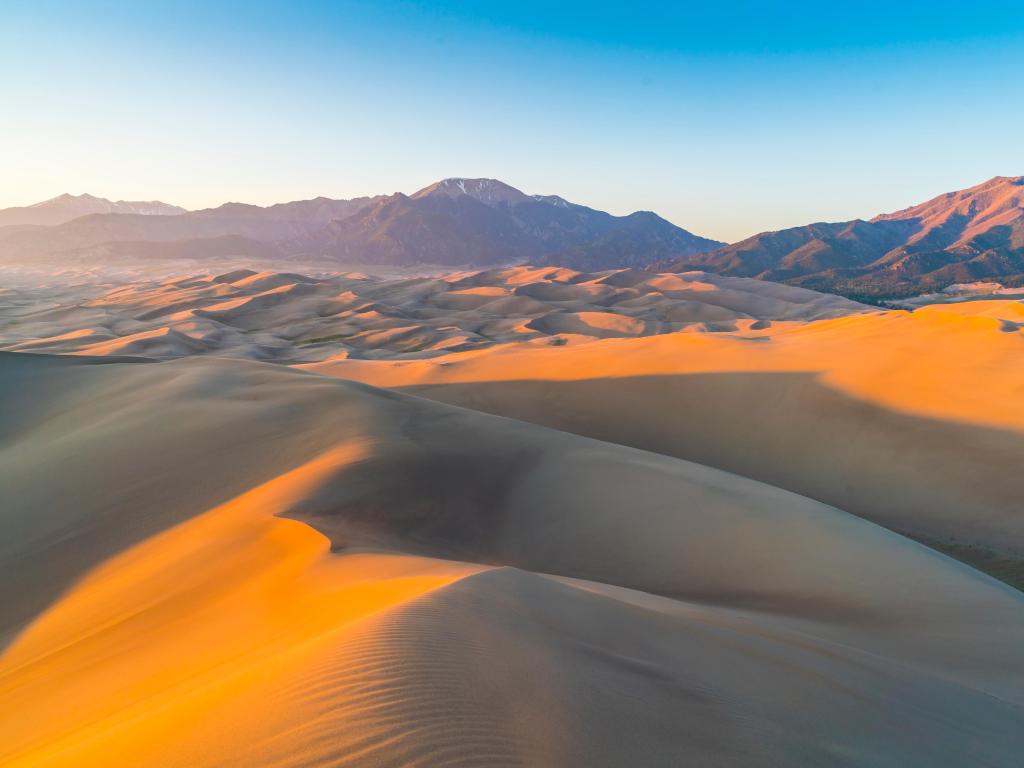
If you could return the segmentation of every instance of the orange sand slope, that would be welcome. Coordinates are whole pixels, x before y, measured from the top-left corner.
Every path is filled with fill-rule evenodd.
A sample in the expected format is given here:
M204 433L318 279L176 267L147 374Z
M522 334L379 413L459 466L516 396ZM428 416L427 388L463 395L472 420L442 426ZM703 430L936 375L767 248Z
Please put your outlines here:
M509 345L422 361L330 361L310 369L412 392L426 397L707 464L800 493L933 543L1024 586L1024 474L1016 470L1024 449L1024 302L977 301L905 311L882 312L773 327L754 340L733 334L675 334L639 339L608 340L561 349Z
M381 279L356 273L317 278L296 274L241 270L213 277L139 280L113 288L86 286L13 288L0 291L0 348L16 351L37 351L95 355L135 355L162 359L209 354L289 363L316 361L330 357L381 358L422 357L516 341L565 344L599 338L644 336L676 331L760 333L773 322L834 317L868 309L838 296L740 278L724 278L698 273L664 275L628 270L587 274L564 269L519 267L426 278Z
M3 578L0 672L0 764L5 766L624 765L1017 765L1024 745L1024 596L967 567L866 521L801 496L685 461L278 366L208 357L153 363L0 353L0 487L4 487L0 568Z

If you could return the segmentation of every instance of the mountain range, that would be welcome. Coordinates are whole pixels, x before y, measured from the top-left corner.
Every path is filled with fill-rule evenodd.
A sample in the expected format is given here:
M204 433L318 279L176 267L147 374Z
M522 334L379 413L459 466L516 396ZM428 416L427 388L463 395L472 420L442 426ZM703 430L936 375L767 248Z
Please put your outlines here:
M695 235L646 210L619 217L551 195L530 195L494 179L448 178L408 195L400 193L342 200L321 197L263 207L234 202L194 212L160 202L115 202L87 195L64 195L37 205L0 210L0 261L195 259L241 257L255 261L296 260L327 263L467 267L522 263L595 271L628 267L673 272L697 270L774 281L865 300L896 298L939 290L956 283L994 280L1008 286L1024 285L1024 177L1001 176L965 190L947 193L921 204L866 220L815 223L756 235L731 245Z
M557 196L528 195L500 181L488 179L444 179L410 196L398 194L376 200L346 219L339 219L289 248L309 256L327 255L346 261L381 263L473 264L485 265L527 261L580 268L602 269L649 264L662 253L695 254L722 244L690 233L649 212L638 212L622 217L575 204ZM633 245L626 260L612 247L618 237Z
M130 214L153 215L173 215L185 213L187 209L157 201L113 201L87 194L77 195L63 194L57 197L29 206L8 208L0 210L0 227L19 226L52 226L62 224L85 215L94 214Z
M8 226L0 228L0 257L5 260L62 257L161 257L170 251L188 253L191 246L203 259L215 256L280 257L396 265L480 266L531 261L577 265L591 269L616 267L625 263L642 266L663 258L677 258L716 248L724 243L694 235L647 211L619 217L553 196L528 195L498 180L452 178L437 182L411 195L401 194L341 200L318 198L263 207L236 203L190 212L156 203L145 209L106 211L91 203L101 198L57 198L80 202L82 215L39 227L19 213L33 208L6 209ZM167 247L171 241L188 241L189 247ZM109 206L128 205L101 201Z
M753 277L862 299L902 297L938 290L957 283L994 280L1009 286L1024 285L1024 177L998 177L964 190L947 193L901 211L879 215L869 221L857 220L835 223L818 223L765 233L705 253L654 264L653 268L663 271L703 270L731 276Z

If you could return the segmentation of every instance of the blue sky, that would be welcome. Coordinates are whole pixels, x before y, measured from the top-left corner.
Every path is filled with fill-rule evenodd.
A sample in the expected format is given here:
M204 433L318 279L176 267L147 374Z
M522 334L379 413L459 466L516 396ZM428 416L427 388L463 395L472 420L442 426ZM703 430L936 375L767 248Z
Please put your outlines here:
M443 176L496 176L528 192L551 193L618 213L649 208L700 234L727 240L809 221L866 217L998 175L1024 174L1024 2L707 3L695 4L535 2L217 2L88 3L5 0L0 31L0 206L26 204L67 191L130 199L157 198L194 208L235 200L262 204L323 194L334 197L415 190Z

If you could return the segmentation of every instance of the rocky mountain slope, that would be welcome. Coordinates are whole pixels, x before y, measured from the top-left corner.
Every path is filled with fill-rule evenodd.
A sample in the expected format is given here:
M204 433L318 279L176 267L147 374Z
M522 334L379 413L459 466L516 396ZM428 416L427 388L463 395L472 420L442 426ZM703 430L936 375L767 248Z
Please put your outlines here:
M658 264L657 269L672 271L703 269L728 275L760 278L860 298L902 297L939 290L953 284L991 279L1006 285L1024 285L1024 177L997 177L969 189L947 193L921 204L893 213L879 215L871 220L812 224L758 235L710 252Z

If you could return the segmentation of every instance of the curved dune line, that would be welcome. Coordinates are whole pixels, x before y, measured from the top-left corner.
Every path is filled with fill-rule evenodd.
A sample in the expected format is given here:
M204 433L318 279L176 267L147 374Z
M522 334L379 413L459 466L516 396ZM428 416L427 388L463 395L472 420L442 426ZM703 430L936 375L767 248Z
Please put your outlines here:
M688 373L745 372L812 372L841 393L901 412L991 426L1024 429L1024 407L1020 383L1024 378L1024 336L1007 328L1022 319L1020 302L993 301L929 307L913 312L875 312L804 323L776 322L762 341L715 334L676 333L636 339L606 339L567 349L509 343L425 360L387 361L352 360L307 364L299 367L388 387L430 384L523 380L574 380Z
M694 463L277 366L219 359L133 364L9 354L0 387L11 407L3 414L0 476L15 493L1 510L13 537L0 548L9 593L28 593L22 614L33 618L0 661L0 765L306 768L353 765L759 765L1016 766L1022 747L1022 595L918 544L806 498ZM721 424L745 427L732 404L695 429L717 393L747 393L774 412L786 401L760 379L706 382L689 413L654 396L679 394L679 376L647 382L618 377L543 395L520 381L502 390L549 412L604 413L706 443L720 431L726 442L748 447L774 431L763 421L731 435ZM378 552L382 549L514 566L498 568ZM22 628L22 616L1 617Z
M462 638L456 625L448 625L444 612L425 594L352 625L351 629L323 644L286 678L281 677L259 690L263 716L254 727L247 725L249 712L227 709L190 738L179 752L182 766L193 764L207 739L218 740L241 726L243 734L231 734L226 749L240 763L293 768L300 766L427 765L439 767L472 764L500 767L522 765L520 739L508 721L493 709L467 667L468 660L487 651Z
M807 323L775 323L757 340L718 334L680 333L637 339L608 339L562 348L510 344L418 361L335 361L301 367L379 386L399 388L417 395L720 468L819 500L929 543L1019 586L1024 584L1024 525L1020 502L1024 487L1019 473L1006 470L1018 462L1024 445L1024 340L1021 302L981 301L923 308L914 312L875 312Z
M30 626L0 660L0 710L10 713L0 723L0 743L5 766L33 766L78 764L139 765L218 708L240 700L253 685L282 672L346 625L400 604L471 573L480 567L393 555L330 556L330 540L303 523L275 517L327 474L363 455L358 443L341 447L226 504L136 546L99 566Z

